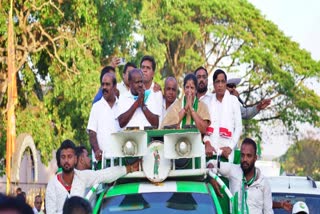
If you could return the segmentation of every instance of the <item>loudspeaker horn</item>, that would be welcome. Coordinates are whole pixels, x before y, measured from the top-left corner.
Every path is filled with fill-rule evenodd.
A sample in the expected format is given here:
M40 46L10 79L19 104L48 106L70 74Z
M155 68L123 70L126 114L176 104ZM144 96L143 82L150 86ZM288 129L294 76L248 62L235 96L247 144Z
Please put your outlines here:
M121 131L123 132L112 133L111 136L111 143L112 141L110 148L112 154L109 155L112 157L138 157L143 156L146 154L147 150L147 133L144 131Z
M170 159L191 158L204 156L205 152L204 146L202 142L201 134L196 132L185 132L183 133L177 133L165 134L164 137L164 154L165 158Z

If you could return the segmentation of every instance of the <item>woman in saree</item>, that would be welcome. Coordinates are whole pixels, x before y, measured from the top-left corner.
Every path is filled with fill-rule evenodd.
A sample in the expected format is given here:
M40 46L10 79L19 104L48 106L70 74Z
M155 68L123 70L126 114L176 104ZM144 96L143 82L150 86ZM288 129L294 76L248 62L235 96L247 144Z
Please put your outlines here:
M163 128L166 127L182 128L195 126L200 132L200 133L205 134L207 128L210 124L210 115L206 104L198 100L196 95L197 91L197 79L194 74L190 73L185 76L184 81L184 96L176 102L175 102L169 107L168 112L163 120L161 127Z

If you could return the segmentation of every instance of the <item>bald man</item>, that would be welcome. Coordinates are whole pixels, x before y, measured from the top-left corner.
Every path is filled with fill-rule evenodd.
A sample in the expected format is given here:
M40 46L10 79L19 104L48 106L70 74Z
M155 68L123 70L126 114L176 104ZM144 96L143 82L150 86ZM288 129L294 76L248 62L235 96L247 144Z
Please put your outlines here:
M163 106L162 113L162 118L164 118L166 114L169 107L176 101L177 97L178 88L177 81L175 78L170 76L171 77L167 77L165 81L164 94Z

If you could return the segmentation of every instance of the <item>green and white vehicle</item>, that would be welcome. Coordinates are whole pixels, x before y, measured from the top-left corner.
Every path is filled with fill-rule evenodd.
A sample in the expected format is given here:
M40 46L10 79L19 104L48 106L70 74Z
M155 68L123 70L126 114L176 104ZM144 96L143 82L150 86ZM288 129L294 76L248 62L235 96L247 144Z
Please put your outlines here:
M214 176L222 185L229 199L226 203L221 203L212 187L208 182L207 175L205 152L200 133L196 130L192 129L183 129L179 130L156 130L134 131L126 131L112 134L112 141L114 144L111 148L114 154L105 158L102 165L121 165L141 158L141 170L131 173L120 179L110 186L103 184L92 188L86 197L93 205L94 213L159 213L215 213L219 214L234 213L238 213L237 208L238 204L237 197L233 196L218 176Z

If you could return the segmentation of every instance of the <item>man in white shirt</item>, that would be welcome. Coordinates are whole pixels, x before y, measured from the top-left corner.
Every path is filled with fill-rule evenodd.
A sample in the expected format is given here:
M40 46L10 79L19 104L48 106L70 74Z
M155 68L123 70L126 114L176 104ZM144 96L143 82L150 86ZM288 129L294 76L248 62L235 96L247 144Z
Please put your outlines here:
M154 87L159 87L153 81L156 68L156 64L155 60L152 56L146 55L141 59L140 64L140 68L143 74L143 81L145 89L145 90L149 90L150 89L154 90ZM156 90L154 91L158 91L160 90Z
M223 176L228 178L230 190L234 195L237 191L239 194L239 200L238 198L240 213L261 214L273 214L272 203L272 197L270 185L259 169L255 167L255 163L257 159L257 147L255 141L249 138L243 140L241 147L241 165L222 162L217 164L217 160L212 160L208 162L208 168L217 168L218 172ZM214 189L220 194L218 187Z
M120 131L120 129L116 114L118 110L118 100L115 94L116 86L116 79L114 73L106 73L101 80L101 86L103 97L98 102L94 103L91 110L88 124L87 129L89 133L89 140L94 153L93 160L101 160L102 154L102 150L107 156L113 152L108 145L110 144L111 133Z
M126 93L130 91L130 88L128 78L129 71L130 71L135 68L136 68L136 65L133 63L129 62L125 64L122 75L122 80L121 82L117 84L117 88L119 91L119 93L120 95Z
M55 175L49 182L47 186L46 193L46 214L58 214L62 213L63 206L67 198L69 198L72 196L77 196L84 197L85 192L87 187L91 187L96 184L103 182L110 183L127 174L139 169L139 162L136 162L131 165L125 166L110 167L102 170L92 171L94 170L78 170L74 168L77 162L77 158L75 152L76 145L70 140L65 140L60 147L60 163L62 168L62 172Z
M159 124L159 118L162 112L161 106L162 102L162 94L159 106L158 96L154 96L153 90L145 90L143 82L144 77L140 69L134 69L129 72L129 78L128 76L130 87L130 93L125 94L124 96L120 96L119 103L118 120L121 128L134 127L139 127L142 131L146 127L153 127L158 128Z
M223 70L219 69L215 71L213 77L213 81L215 92L211 100L209 110L211 118L210 133L209 130L207 134L204 138L205 145L206 155L210 157L215 153L216 153L218 149L222 150L222 156L229 160L229 162L233 162L234 150L239 140L242 130L242 124L240 108L240 104L235 96L230 95L226 88L227 78L226 74Z
M144 86L147 94L150 90L150 96L156 97L155 98L156 104L154 105L158 107L158 110L156 111L162 111L161 107L163 100L163 96L160 85L155 82L154 81L154 77L156 69L156 64L155 60L152 56L146 55L141 59L140 64L140 68L143 74L143 78Z
M34 214L42 214L43 212L41 211L42 201L42 197L40 195L37 195L36 197L35 195L34 204L33 210Z
M203 102L207 105L208 109L210 109L210 102L213 95L213 93L209 91L208 90L208 74L207 70L203 67L201 66L194 71L194 73L197 78L198 83L197 92L197 97L199 100Z

